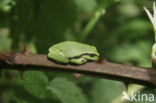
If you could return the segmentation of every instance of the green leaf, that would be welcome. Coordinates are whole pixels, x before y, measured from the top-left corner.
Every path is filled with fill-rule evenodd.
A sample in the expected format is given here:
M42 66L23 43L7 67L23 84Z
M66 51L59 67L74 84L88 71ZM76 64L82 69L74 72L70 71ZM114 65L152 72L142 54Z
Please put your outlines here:
M91 94L90 92L91 97L91 101L93 101L90 103L111 103L112 99L117 97L122 91L125 87L124 86L121 82L117 82L112 80L101 79L97 79L93 84L91 91L90 90Z
M16 82L17 85L22 86L23 86L23 89L27 90L29 93L37 97L43 97L42 93L46 90L46 87L48 83L48 79L44 73L43 72L35 71L25 71L24 74L23 78L24 78L22 81L20 77L16 78L14 78Z
M88 103L86 98L81 89L74 84L73 82L69 81L64 78L56 77L58 78L53 79L47 88L53 93L60 99L62 103Z
M32 94L36 95L34 96L38 96L42 95L42 93L45 89L46 85L48 84L48 80L46 76L45 76L43 72L31 71L29 71L25 73L24 76L24 81L23 85L24 83L24 88Z
M126 42L122 45L120 45L116 48L113 50L112 51L110 57L114 59L116 61L123 63L136 63L135 65L146 67L147 67L151 66L151 62L150 58L151 60L149 53L150 55L151 49L151 44L153 43L142 40L141 42L141 40L137 42L133 42L133 44L128 42ZM124 54L126 55L123 55Z
M80 12L87 12L85 13L90 12L94 10L95 10L95 9L97 6L96 0L75 0L77 7Z
M15 91L15 94L13 99L17 102L21 102L25 101L25 103L36 103L34 102L41 103L52 103L50 102L60 103L56 96L54 95L48 90L46 88L48 84L48 79L46 75L45 76L44 72L34 71L27 71L25 72L24 73L24 80L21 80L20 76L19 76L13 80L15 85L16 85L13 90Z

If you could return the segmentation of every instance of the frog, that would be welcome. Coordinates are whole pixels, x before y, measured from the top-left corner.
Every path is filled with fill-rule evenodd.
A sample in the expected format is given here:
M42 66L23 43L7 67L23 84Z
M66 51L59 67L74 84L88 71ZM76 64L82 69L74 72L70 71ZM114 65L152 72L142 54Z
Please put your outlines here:
M95 46L87 45L89 44L84 44L79 42L73 41L66 41L59 43L51 46L49 49L48 58L51 60L61 64L71 64L80 65L84 64L88 62L95 61L99 59L99 54Z

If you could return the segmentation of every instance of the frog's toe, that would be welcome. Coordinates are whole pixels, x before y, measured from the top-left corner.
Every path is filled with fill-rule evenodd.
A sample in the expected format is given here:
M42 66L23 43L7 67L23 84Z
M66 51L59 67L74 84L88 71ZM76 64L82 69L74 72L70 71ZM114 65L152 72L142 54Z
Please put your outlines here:
M91 56L89 55L83 55L85 56L81 56L89 61L94 61L99 59L99 57L95 55Z
M49 59L59 64L59 63L62 64L66 64L70 61L69 60L60 55L57 54L52 52L53 53L48 53L48 59Z

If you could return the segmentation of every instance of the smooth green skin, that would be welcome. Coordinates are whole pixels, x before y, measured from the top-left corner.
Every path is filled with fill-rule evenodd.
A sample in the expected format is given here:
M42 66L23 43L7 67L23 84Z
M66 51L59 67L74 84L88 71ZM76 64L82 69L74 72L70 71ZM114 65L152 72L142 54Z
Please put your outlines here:
M48 58L49 58L59 63L68 64L68 63L81 65L82 64L83 64L89 61L94 61L99 59L99 53L98 53L96 48L94 46L86 45L88 44L83 44L78 42L70 41L67 41L63 42L56 44L49 48Z

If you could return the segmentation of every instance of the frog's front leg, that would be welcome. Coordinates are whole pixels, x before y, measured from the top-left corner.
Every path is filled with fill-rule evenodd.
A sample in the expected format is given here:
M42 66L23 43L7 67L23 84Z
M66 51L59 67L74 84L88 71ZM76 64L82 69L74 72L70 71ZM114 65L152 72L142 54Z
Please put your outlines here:
M48 58L53 61L59 63L61 63L65 64L69 63L69 62L68 58L66 58L60 55L57 54L59 53L52 52L48 54ZM59 61L60 62L58 62L58 61Z

